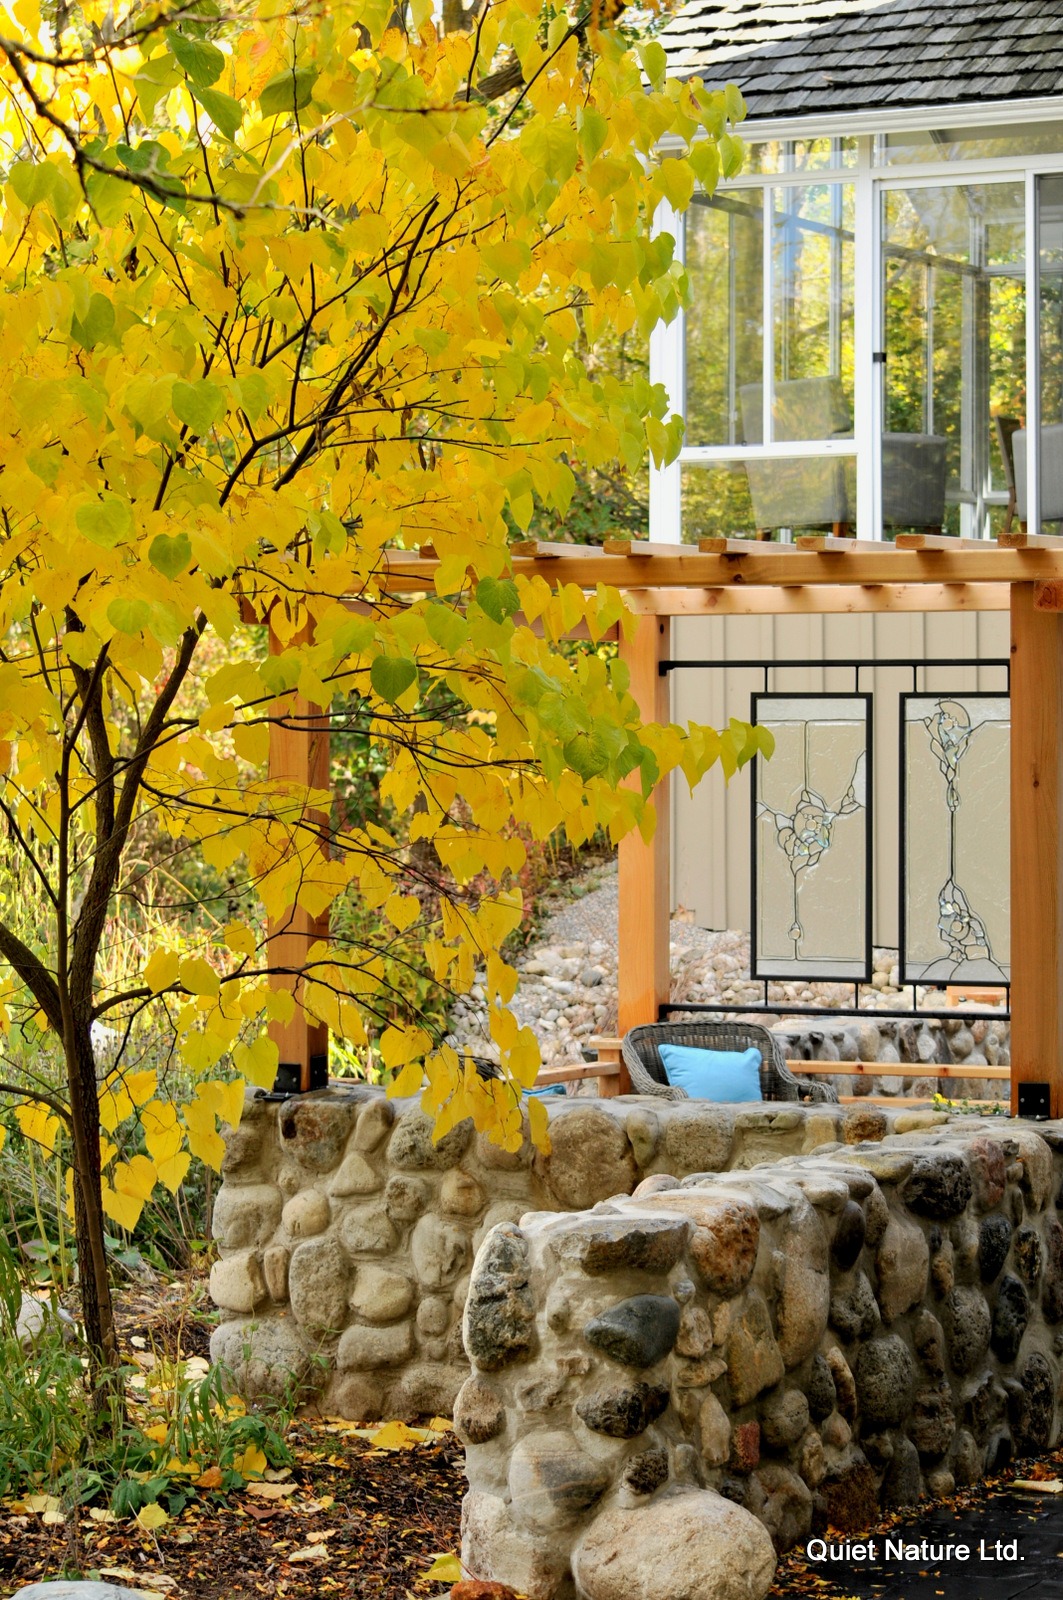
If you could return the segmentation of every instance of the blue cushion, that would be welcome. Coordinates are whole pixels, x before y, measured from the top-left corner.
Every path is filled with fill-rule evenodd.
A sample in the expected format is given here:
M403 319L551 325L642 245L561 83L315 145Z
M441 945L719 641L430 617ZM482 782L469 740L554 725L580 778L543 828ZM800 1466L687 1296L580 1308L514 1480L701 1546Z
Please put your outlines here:
M566 1094L566 1088L564 1082L540 1087L523 1090L524 1095L539 1098Z
M720 1051L666 1043L659 1046L659 1052L669 1084L683 1088L691 1098L705 1099L718 1103L761 1101L763 1097L760 1079L762 1053L753 1047L741 1052Z

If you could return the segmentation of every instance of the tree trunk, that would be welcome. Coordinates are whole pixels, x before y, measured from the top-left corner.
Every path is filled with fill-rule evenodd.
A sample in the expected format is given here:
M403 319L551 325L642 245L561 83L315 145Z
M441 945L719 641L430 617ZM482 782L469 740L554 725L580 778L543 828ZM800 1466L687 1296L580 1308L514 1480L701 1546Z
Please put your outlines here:
M75 1027L68 1049L67 1064L74 1147L74 1200L80 1298L90 1365L89 1374L94 1409L100 1417L107 1412L117 1422L121 1406L118 1350L104 1232L100 1159L99 1089L88 1023Z

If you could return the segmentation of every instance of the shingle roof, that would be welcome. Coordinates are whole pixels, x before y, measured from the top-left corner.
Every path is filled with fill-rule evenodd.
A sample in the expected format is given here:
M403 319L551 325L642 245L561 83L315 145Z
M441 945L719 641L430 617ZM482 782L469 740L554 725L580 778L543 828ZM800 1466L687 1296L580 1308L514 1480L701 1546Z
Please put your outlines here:
M673 76L700 76L710 86L736 80L744 92L751 116L768 117L794 113L962 103L1063 94L1063 0L833 0L691 0L660 35Z

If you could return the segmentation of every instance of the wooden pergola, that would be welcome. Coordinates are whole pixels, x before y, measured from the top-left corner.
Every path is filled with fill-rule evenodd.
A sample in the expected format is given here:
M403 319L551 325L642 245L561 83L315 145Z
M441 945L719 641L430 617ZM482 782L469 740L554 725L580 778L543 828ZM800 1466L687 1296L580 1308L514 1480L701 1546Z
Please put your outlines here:
M673 616L1011 610L1011 1111L1017 1111L1019 1083L1048 1083L1052 1117L1063 1115L1063 538L1016 533L994 540L963 540L947 536L899 535L895 544L822 536L799 537L792 546L739 539L703 539L698 546L609 539L600 547L527 541L512 548L513 573L592 589L600 582L621 589L639 621L630 638L613 632L644 719L669 721L668 681L659 664L670 658ZM669 998L669 791L666 777L653 794L659 821L651 843L633 834L620 844L619 1032L652 1020ZM270 774L320 786L328 768L327 724L308 735L273 726ZM298 1065L300 1080L309 1088L311 1059L327 1049L327 1038L298 1008L290 1024L271 1028L283 1061ZM390 552L385 588L392 592L429 589L438 564L434 551ZM274 961L288 940L292 966L324 927L297 909L275 935Z

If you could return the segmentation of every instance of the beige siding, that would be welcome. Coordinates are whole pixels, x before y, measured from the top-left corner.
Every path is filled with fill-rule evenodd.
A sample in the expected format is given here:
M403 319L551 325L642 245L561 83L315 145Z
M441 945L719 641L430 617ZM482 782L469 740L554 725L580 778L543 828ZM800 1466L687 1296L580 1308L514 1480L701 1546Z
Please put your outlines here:
M778 669L769 676L767 688L776 692L819 691L852 692L855 686L852 669L826 669L816 663L826 658L1004 658L1009 653L1009 623L1007 613L873 614L850 616L683 618L674 621L674 659L789 659L807 661L807 669ZM748 929L750 917L750 793L748 769L725 786L721 773L714 769L691 795L681 776L674 785L672 829L672 902L693 911L695 921L702 927ZM915 687L911 670L880 667L860 673L860 689L874 693L874 782L875 896L873 936L876 945L896 946L898 939L899 742L898 695ZM751 693L765 688L763 671L680 670L671 674L672 716L677 722L698 721L720 727L732 716L749 719ZM934 691L1001 690L1007 682L1003 670L988 668L941 668L921 673L918 687Z

